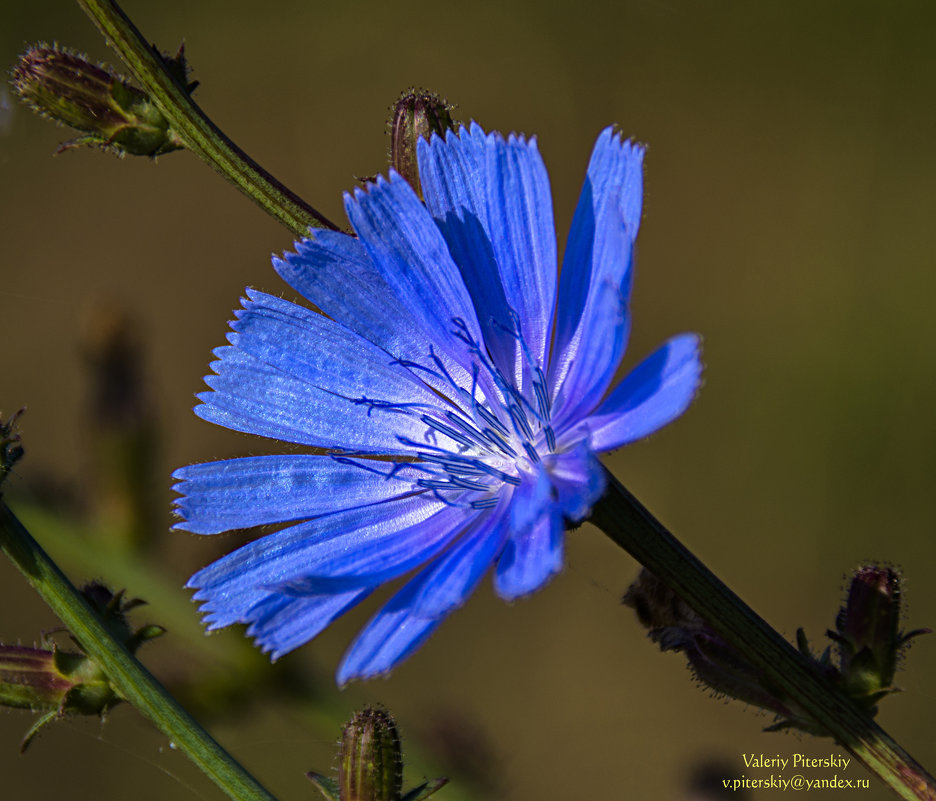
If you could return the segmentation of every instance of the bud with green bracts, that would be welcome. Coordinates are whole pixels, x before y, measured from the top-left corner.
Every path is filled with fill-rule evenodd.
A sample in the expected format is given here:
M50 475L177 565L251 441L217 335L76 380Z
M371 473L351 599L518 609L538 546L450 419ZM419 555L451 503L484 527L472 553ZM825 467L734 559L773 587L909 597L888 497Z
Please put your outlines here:
M892 685L901 654L910 639L921 634L929 633L930 629L918 629L905 634L899 631L901 612L901 574L894 568L870 565L857 568L852 578L846 602L836 618L836 630L826 633L838 646L842 684L852 698L865 706L873 715L877 700L896 690Z
M44 713L28 731L21 744L21 751L25 751L35 736L46 724L70 714L103 716L121 700L106 675L95 662L84 653L62 650L50 642L41 648L7 645L0 645L0 705L31 710ZM124 601L122 592L114 594L102 585L95 582L81 590L86 599L116 636L133 652L145 641L164 633L160 626L148 625L134 631L127 623L123 613L143 602L137 600Z
M19 59L12 72L11 85L21 100L36 112L61 124L82 131L85 135L61 144L56 153L83 145L99 147L122 156L128 153L153 157L183 148L183 144L158 108L143 91L135 87L107 66L92 64L80 55L64 48L40 44L29 48ZM175 58L165 60L167 64L189 92L196 84L185 84L187 68L182 48Z

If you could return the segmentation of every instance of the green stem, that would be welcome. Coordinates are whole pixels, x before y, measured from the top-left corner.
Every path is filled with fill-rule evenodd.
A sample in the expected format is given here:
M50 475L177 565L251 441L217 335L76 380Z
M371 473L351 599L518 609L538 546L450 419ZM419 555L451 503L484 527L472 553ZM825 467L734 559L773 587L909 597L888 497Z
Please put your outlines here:
M299 237L306 236L310 227L323 227L339 231L337 226L266 172L220 131L192 100L189 94L168 72L158 51L148 43L116 3L111 0L78 0L79 4L93 20L109 42L121 56L135 77L157 105L185 146L211 165L266 211L289 228Z
M118 693L151 721L211 779L231 798L237 801L275 801L274 797L267 791L216 742L175 700L167 691L107 630L79 593L4 503L0 499L0 547L47 603L86 652L104 671Z
M669 532L633 495L608 473L608 493L595 507L590 521L647 568L685 601L726 641L730 644L774 686L783 691L825 728L836 740L904 799L936 801L936 781L878 726L820 674L808 661L713 574Z

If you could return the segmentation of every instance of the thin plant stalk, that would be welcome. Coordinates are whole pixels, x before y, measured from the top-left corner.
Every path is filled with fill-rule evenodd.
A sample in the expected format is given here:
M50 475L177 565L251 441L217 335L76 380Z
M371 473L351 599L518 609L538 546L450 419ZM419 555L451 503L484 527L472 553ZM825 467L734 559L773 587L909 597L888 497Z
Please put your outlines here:
M148 670L111 635L77 590L25 528L4 502L0 499L0 547L76 639L84 650L103 670L118 694L148 718L220 788L235 801L276 801L274 797L206 732L178 703Z
M148 43L116 3L111 0L78 0L79 4L92 19L108 41L122 57L130 71L160 109L186 147L207 162L255 202L299 237L307 236L310 228L322 227L338 231L336 225L265 171L214 125L167 69L159 52Z

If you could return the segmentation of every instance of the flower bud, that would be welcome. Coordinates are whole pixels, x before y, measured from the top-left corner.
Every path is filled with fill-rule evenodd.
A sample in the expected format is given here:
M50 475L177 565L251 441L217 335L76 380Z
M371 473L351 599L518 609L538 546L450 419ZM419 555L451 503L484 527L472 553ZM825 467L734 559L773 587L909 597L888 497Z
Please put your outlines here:
M45 713L28 731L21 744L21 752L26 750L32 740L43 726L68 714L103 715L121 700L102 669L87 654L60 650L51 643L46 647L0 646L0 705L27 709ZM143 641L163 634L162 627L149 625L135 631L127 623L123 613L143 602L137 600L123 601L123 592L115 594L99 583L94 583L82 589L82 593L114 635L133 653Z
M183 144L171 129L169 123L147 94L113 72L111 68L93 64L72 51L40 44L32 47L22 54L12 72L11 84L20 99L38 113L59 123L83 131L85 135L61 144L56 153L83 145L96 146L122 156L126 154L155 156L182 148Z
M896 670L900 654L909 639L923 633L928 633L929 629L919 629L906 634L899 632L901 593L901 577L898 571L892 568L869 565L858 568L852 578L846 602L836 618L836 631L829 631L828 635L838 646L843 686L850 696L872 707L876 701L893 690L891 686Z
M400 736L394 720L388 712L382 709L367 708L353 716L344 728L339 747L339 780L335 782L315 773L307 774L329 801L423 801L447 783L447 779L441 778L424 784L403 795L402 790L402 752Z
M20 750L24 752L40 729L48 723L67 714L103 715L120 701L106 677L93 661L84 654L15 646L0 646L0 705L46 712L29 730L21 743Z
M20 646L0 646L0 705L11 707L37 710L59 709L63 704L68 693L77 683L73 677L77 666L72 658L81 655Z
M339 789L341 801L397 801L402 793L402 750L399 734L393 719L384 709L366 709L353 717L344 728L339 751Z
M435 94L414 90L409 90L403 94L394 106L389 126L391 138L390 155L390 164L413 188L422 200L422 195L417 162L417 144L420 138L428 138L434 133L444 136L447 130L454 129L456 125L450 113L455 107Z

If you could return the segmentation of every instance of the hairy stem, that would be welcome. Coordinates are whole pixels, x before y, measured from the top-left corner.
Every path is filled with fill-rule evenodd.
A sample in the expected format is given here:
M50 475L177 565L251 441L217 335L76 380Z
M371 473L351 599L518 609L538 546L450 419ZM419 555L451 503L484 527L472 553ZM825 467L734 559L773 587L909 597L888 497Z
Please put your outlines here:
M738 651L775 686L786 693L845 748L900 796L912 800L936 801L936 781L891 738L813 667L811 663L751 609L692 554L625 488L608 473L608 492L595 508L590 521L653 573L703 617L711 628Z
M109 42L121 56L137 80L160 109L187 148L207 162L267 212L300 237L307 236L310 226L339 230L337 226L265 171L220 131L192 100L189 94L168 71L159 52L146 41L131 21L113 0L78 0L79 4L93 20Z

